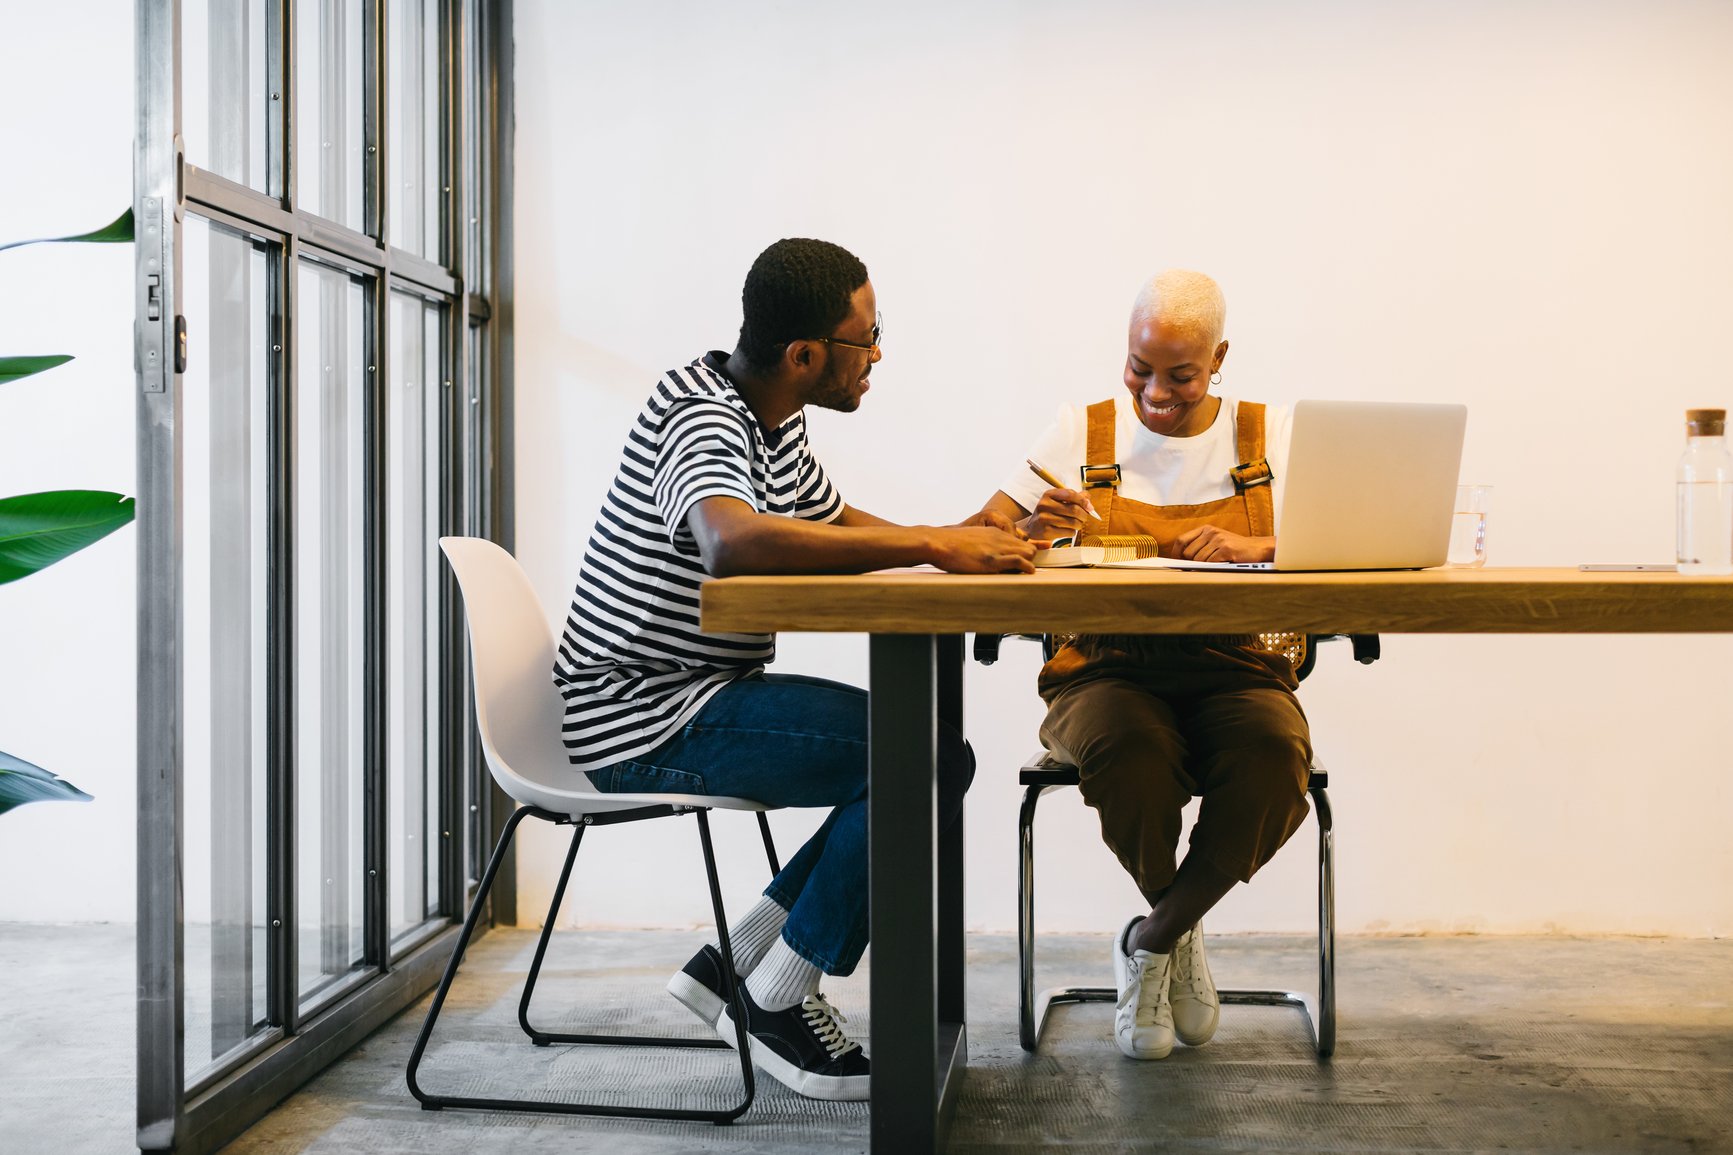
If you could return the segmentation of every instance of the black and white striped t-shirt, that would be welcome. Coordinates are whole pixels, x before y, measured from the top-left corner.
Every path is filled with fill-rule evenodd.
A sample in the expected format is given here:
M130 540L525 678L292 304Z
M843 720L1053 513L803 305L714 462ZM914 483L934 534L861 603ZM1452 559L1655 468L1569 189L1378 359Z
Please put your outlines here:
M708 578L686 519L691 507L702 498L727 495L747 502L757 511L829 522L841 514L844 504L810 450L801 411L767 433L721 371L727 355L715 351L660 378L628 435L621 462L589 541L552 675L565 701L563 739L573 764L582 771L604 767L652 749L693 716L720 687L768 663L774 656L774 635L706 633L699 629L699 587Z

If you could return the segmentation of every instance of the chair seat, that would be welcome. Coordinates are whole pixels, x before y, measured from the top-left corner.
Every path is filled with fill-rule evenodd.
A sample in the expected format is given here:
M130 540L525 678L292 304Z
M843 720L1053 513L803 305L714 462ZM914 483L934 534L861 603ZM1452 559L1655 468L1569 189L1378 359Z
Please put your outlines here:
M1071 762L1055 758L1050 751L1042 750L1028 760L1020 770L1019 781L1021 785L1076 786L1080 781L1078 768Z
M744 798L675 793L605 792L592 787L588 774L575 769L558 754L527 758L513 765L490 743L483 741L483 754L498 785L517 803L575 819L648 807L676 807L761 812L779 808Z
M530 790L519 778L511 792L515 801L576 819L586 816L647 807L662 806L762 812L778 808L761 802L736 797L670 793L614 793L591 790L563 790L538 783Z
M1079 771L1073 763L1057 757L1050 751L1041 750L1029 759L1019 771L1019 784L1062 787L1079 785ZM1309 775L1307 789L1328 789L1328 772L1314 759Z

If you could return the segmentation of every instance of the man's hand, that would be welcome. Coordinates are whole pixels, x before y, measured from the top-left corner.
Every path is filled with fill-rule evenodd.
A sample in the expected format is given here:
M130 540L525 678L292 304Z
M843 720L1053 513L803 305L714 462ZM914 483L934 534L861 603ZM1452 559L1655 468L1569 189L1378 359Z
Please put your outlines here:
M1020 523L1020 527L1032 538L1048 540L1059 537L1074 536L1082 527L1085 517L1094 515L1093 509L1083 491L1060 488L1050 488L1042 494L1033 512Z
M1260 562L1274 560L1277 541L1275 537L1247 537L1213 526L1205 526L1185 532L1175 539L1175 547L1179 557L1197 561L1244 562Z
M1022 538L1028 536L1013 519L998 511L985 508L956 524L956 528L975 527L995 528Z
M932 530L930 563L943 570L954 573L970 573L1035 572L1032 559L1038 548L1036 544L1013 532L991 526L966 526L962 527L940 527Z

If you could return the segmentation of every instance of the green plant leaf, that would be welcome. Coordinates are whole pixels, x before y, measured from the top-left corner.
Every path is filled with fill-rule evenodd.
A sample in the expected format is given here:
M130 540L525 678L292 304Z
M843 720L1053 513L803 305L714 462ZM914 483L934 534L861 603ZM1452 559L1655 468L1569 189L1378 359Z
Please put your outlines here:
M47 355L43 356L0 356L0 385L39 373L66 363L74 359L69 355Z
M121 216L99 229L78 235L50 238L41 238L0 244L0 251L13 248L42 243L124 243L133 241L135 232L133 213L130 206Z
M32 494L0 499L0 584L14 581L46 567L91 544L133 520L135 500L113 492L70 490Z
M25 803L46 800L91 801L93 797L44 769L0 751L0 814Z

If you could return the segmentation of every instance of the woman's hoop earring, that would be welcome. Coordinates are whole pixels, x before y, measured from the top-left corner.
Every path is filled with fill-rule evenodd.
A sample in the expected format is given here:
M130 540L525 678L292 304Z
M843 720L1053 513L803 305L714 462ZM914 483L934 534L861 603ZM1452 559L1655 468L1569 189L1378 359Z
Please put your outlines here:
M1209 379L1211 386L1220 386L1222 379L1221 374L1219 370L1212 373Z

